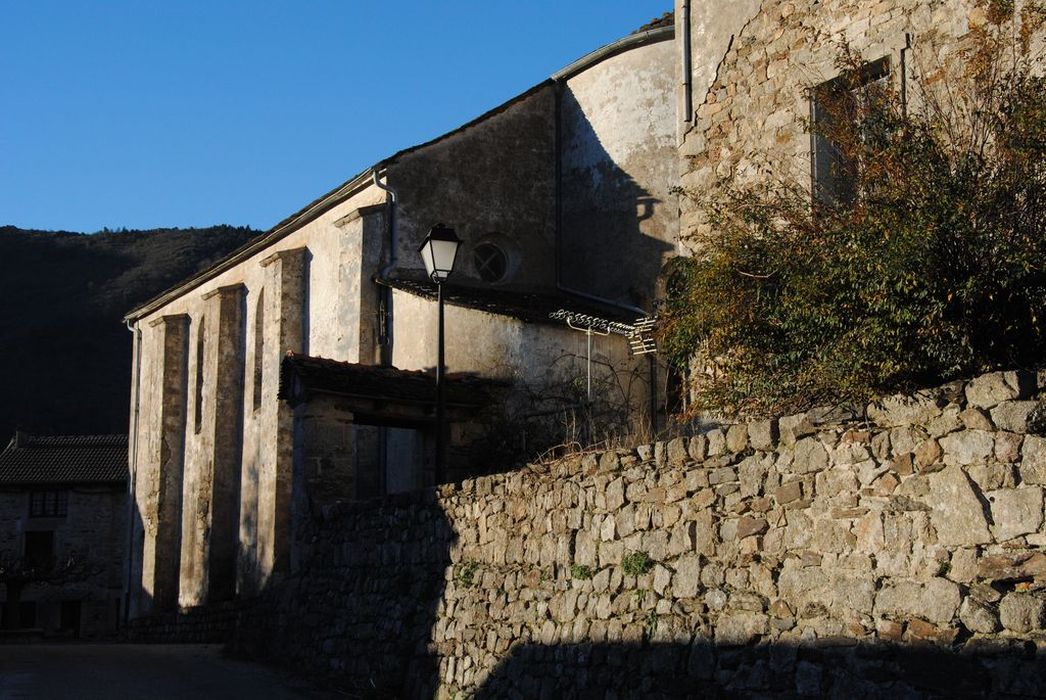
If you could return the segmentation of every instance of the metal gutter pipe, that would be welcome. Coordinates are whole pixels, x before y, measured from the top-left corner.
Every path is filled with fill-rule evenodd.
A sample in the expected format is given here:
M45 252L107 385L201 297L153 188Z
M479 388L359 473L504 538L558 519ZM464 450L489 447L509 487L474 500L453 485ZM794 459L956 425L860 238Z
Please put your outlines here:
M398 232L396 222L396 208L398 197L396 191L380 180L379 170L376 166L373 171L373 184L386 192L387 219L389 254L388 260L378 273L379 278L386 279L398 264ZM385 366L392 366L393 324L392 289L386 285L381 285L381 313L382 317L381 350L381 364Z
M680 27L682 33L680 45L682 101L681 107L683 124L689 124L693 119L692 72L692 56L690 14L690 0L681 0L679 21L676 25ZM679 139L682 143L682 128Z

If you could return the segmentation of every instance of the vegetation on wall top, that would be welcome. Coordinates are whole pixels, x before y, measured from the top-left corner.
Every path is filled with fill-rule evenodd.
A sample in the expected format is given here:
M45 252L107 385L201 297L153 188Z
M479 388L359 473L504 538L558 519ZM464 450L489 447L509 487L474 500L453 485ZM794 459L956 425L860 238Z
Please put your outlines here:
M865 398L874 392L907 389L993 368L1036 365L1046 354L1046 92L1030 39L1043 26L1043 7L1027 2L1017 17L1011 3L985 2L985 21L964 38L960 75L939 68L918 74L906 102L890 80L868 85L864 66L845 46L840 60L844 84L818 98L829 117L807 126L833 149L838 175L852 179L851 195L811 206L810 187L804 182L775 180L769 167L756 184L727 179L699 202L712 228L707 240L696 241L700 256L680 261L669 281L660 342L675 365L692 369L690 390L696 409L748 414L797 409L825 401Z

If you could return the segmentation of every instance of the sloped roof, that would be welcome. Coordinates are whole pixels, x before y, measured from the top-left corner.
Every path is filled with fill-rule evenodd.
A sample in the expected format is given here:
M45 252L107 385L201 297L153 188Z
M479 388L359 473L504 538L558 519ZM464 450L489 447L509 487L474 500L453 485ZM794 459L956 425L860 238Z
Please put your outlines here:
M288 352L281 365L279 399L292 399L293 383L295 379L303 389L363 398L426 404L434 403L436 394L435 379L432 374L418 370L406 370L390 367L345 362ZM448 405L478 408L491 402L493 392L505 383L461 373L447 373L446 400Z
M604 60L621 52L672 38L674 30L672 13L668 12L631 34L587 54L529 89L452 130L420 144L405 148L367 168L284 219L262 234L255 237L214 264L125 313L124 320L132 322L160 308L165 304L218 275L281 239L370 185L373 176L408 155L448 139L486 121L560 81L575 75Z
M0 455L0 485L114 484L125 482L128 477L128 440L126 435L81 435L37 436L18 433Z
M594 302L561 292L522 290L448 282L444 286L444 299L446 303L519 319L527 322L563 325L560 321L552 321L549 315L561 309L600 317L615 321L632 323L636 316L625 313L619 308ZM376 278L377 283L432 300L436 300L436 286L419 270L398 270L393 278Z

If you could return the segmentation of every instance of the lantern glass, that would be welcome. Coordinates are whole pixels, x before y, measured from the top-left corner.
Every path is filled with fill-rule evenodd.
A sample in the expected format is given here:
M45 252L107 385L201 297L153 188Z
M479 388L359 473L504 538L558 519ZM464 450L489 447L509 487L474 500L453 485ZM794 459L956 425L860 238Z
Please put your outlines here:
M438 224L433 227L419 249L429 277L436 282L441 282L447 279L453 269L459 247L461 242L453 229Z

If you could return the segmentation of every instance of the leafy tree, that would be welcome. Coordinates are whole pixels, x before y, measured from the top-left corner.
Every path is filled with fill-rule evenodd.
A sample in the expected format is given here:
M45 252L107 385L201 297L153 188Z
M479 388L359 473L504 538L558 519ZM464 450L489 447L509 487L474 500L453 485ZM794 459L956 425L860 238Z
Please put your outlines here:
M59 585L85 580L99 573L100 569L79 555L71 555L61 560L51 557L44 561L23 556L15 557L3 553L0 557L0 584L6 588L6 598L3 611L4 629L19 629L21 625L20 604L26 587L36 584Z
M862 64L845 46L841 53L842 87L821 98L830 117L807 126L831 144L853 182L852 196L812 205L808 184L765 178L753 184L725 178L701 204L712 228L709 238L695 242L703 254L679 262L668 280L660 342L677 366L693 368L690 390L696 409L746 414L788 410L834 400L863 399L876 392L907 389L993 368L1034 365L1044 358L1046 296L1046 82L1035 69L1032 36L1043 28L1043 6L1027 2L1017 17L1010 2L985 2L987 21L969 35L959 76L944 70L920 76L908 105L889 84L859 84Z

